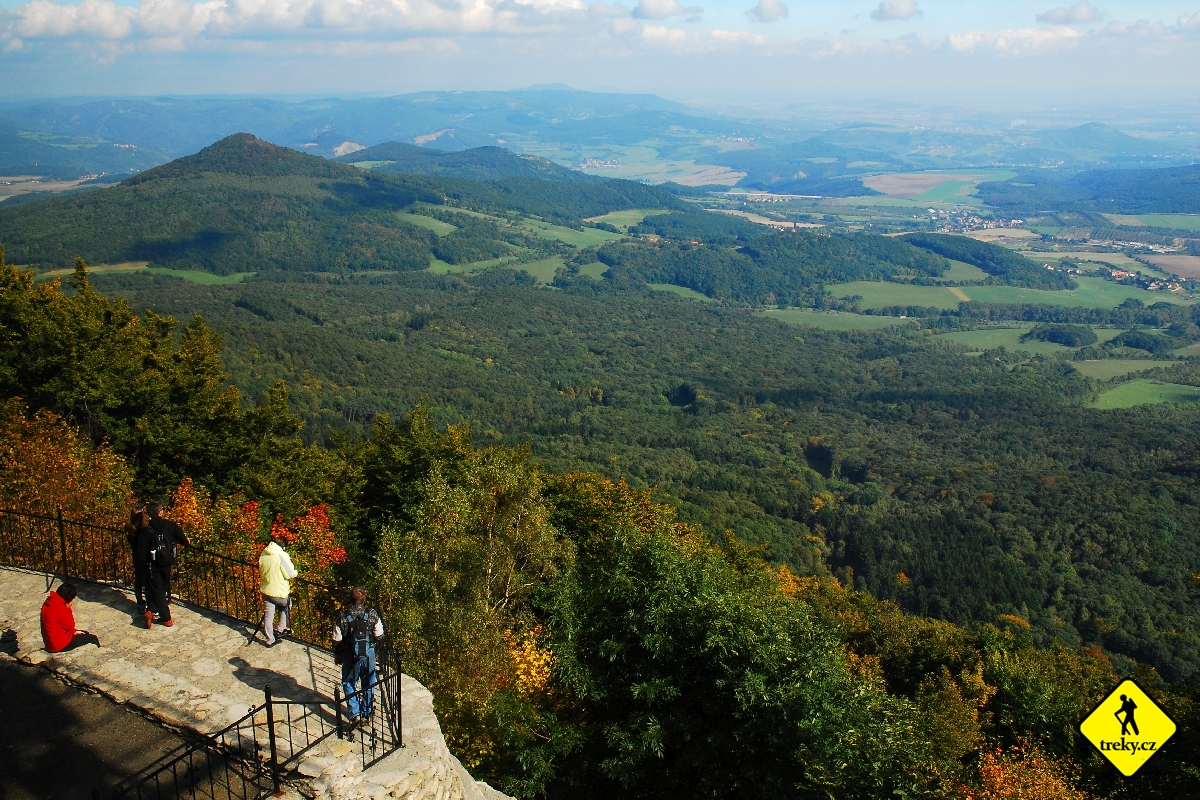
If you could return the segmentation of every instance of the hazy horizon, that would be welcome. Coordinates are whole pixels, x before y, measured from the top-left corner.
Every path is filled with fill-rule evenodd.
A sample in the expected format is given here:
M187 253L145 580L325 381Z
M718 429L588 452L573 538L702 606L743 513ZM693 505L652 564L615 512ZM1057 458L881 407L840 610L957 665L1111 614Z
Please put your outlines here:
M134 0L84 0L80 3L0 0L0 96L7 100L78 96L180 95L381 96L429 90L509 90L536 84L561 83L586 91L650 93L689 104L780 111L795 103L912 102L922 107L953 106L973 110L1169 104L1196 110L1200 80L1200 1L1139 3L965 2L894 0L845 4L768 0L683 5L679 0L638 0L637 4L594 0L479 0L456 2L369 0Z

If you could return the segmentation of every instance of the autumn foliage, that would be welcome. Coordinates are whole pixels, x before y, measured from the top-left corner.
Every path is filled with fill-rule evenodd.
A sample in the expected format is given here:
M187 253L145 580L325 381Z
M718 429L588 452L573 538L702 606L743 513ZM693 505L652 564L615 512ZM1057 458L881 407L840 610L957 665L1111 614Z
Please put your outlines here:
M132 473L122 458L105 446L97 446L52 412L40 410L31 415L18 399L3 405L0 421L0 503L5 509L52 516L61 510L66 518L111 525L121 520L131 500Z

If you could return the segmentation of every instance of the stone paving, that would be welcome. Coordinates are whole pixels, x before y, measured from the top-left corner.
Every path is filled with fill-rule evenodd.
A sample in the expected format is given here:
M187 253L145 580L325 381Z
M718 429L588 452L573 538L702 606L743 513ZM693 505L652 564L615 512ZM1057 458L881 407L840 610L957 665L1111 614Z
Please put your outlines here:
M79 596L74 608L77 628L96 634L102 646L87 645L67 653L49 654L41 646L39 610L47 592L58 584L52 576L0 567L0 635L10 630L16 634L15 653L7 634L7 656L38 664L68 680L140 710L173 727L209 734L220 730L263 702L263 688L269 684L276 699L302 701L331 698L341 673L328 652L288 640L268 649L257 629L219 615L175 603L172 608L175 626L149 629L135 617L135 605L129 593L110 587L78 582ZM430 692L409 676L402 676L404 747L363 772L355 745L331 736L301 759L293 785L307 797L346 799L395 797L416 800L504 800L505 796L471 777L448 749L433 710Z

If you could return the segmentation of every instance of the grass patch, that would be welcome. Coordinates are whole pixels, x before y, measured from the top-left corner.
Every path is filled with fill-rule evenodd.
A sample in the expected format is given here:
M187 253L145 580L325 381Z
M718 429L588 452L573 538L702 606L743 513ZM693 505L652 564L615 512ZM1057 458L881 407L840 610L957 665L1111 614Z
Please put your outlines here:
M861 296L860 305L865 308L881 308L889 306L929 306L941 309L957 309L961 301L944 286L918 286L878 281L856 281L827 287L835 296L843 298L857 295Z
M1132 373L1169 365L1169 362L1146 359L1110 359L1104 360L1076 361L1072 365L1077 371L1087 377L1104 381Z
M1192 403L1200 401L1200 387L1179 384L1163 383L1147 379L1138 379L1102 392L1097 400L1091 406L1098 409L1116 409L1169 402L1180 403Z
M514 269L527 272L542 284L551 284L558 270L564 266L564 260L560 257L551 257L541 260L514 266Z
M647 216L670 213L667 209L630 209L629 210L615 211L596 217L590 218L584 221L596 223L607 223L626 231L630 227L641 223Z
M802 325L837 331L847 330L884 329L895 327L913 327L917 322L893 317L823 312L807 309L779 309L764 311L763 315L789 324Z
M1101 308L1114 308L1129 298L1137 298L1148 306L1158 302L1167 302L1182 305L1193 304L1195 299L1163 292L1152 292L1102 279L1103 278L1078 278L1079 288L1075 290L1052 291L997 285L957 287L955 292L944 286L919 286L886 282L859 281L828 286L829 290L838 298L860 295L862 308L881 308L889 306L927 306L942 309L956 309L963 294L973 301L1002 304L1042 304L1072 307Z
M940 278L941 280L965 282L966 281L980 281L985 280L989 276L983 270L973 265L950 259L951 268L944 273Z
M218 275L197 270L179 270L148 266L148 262L128 262L116 264L88 266L89 274L142 274L172 277L203 285L227 285L239 283L256 274L255 272L237 273L229 275ZM48 279L73 274L74 268L48 271L36 275L37 280Z
M688 299L704 302L715 302L714 299L688 288L667 284L648 284L649 288L658 291L664 291L673 293Z
M496 259L466 264L451 264L432 257L429 272L440 275L451 274L464 274L476 272L509 263L515 259L511 256L507 256Z
M911 199L922 201L965 204L970 203L977 204L981 202L973 195L976 189L976 181L953 180L947 181L936 187L915 196Z
M608 265L601 262L593 262L588 264L580 266L578 270L580 275L586 275L597 280L602 280L605 272L609 269Z
M1200 215L1186 214L1147 214L1138 216L1138 219L1148 226L1200 232Z
M956 342L968 346L973 351L991 350L1003 347L1010 351L1023 351L1035 354L1069 354L1075 349L1054 343L1032 339L1024 342L1020 341L1020 337L1030 330L1032 324L1009 328L990 328L978 330L954 332L939 335L938 339Z
M405 212L397 212L396 216L401 221L430 230L439 236L445 236L459 229L456 226L424 215Z
M521 226L543 239L560 241L577 248L584 248L601 245L607 242L622 238L622 235L592 228L585 228L581 230L577 230L529 219L521 221Z

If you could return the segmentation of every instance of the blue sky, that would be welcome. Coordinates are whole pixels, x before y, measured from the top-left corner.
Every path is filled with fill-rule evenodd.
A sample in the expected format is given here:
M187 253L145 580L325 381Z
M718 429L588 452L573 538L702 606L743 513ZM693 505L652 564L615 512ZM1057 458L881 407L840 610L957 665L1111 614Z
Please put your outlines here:
M0 0L0 98L92 94L217 93L327 94L404 92L425 89L500 89L557 81L585 89L656 92L670 97L739 100L839 97L936 101L940 98L1016 104L1102 98L1109 102L1166 100L1193 104L1200 99L1200 2L1047 2L967 0L891 0L827 2L813 0L338 0Z

